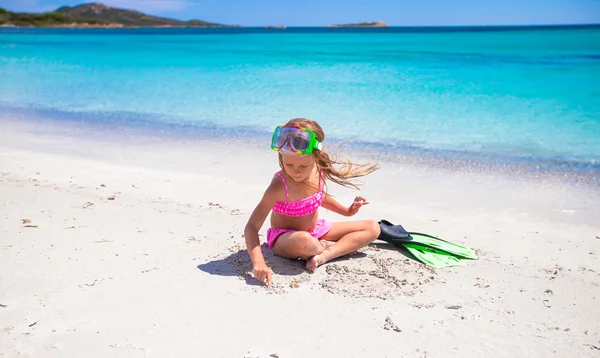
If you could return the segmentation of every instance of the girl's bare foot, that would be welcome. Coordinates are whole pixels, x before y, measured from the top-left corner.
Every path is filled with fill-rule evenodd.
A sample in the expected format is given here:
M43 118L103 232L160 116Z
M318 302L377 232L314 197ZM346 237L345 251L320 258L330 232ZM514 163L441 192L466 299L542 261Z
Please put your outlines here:
M319 265L323 263L320 257L323 254L319 254L314 256L308 260L306 262L306 267L308 271L314 272Z
M332 259L332 254L330 250L332 246L334 246L337 242L332 241L320 240L320 242L324 249L321 253L312 257L306 261L306 267L309 271L314 272L318 266L323 264ZM349 255L357 254L358 250L350 253Z
M306 261L306 267L309 271L314 272L318 266L326 262L327 260L328 248L337 243L332 241L320 240L321 245L324 247L324 251L320 254L312 257Z
M307 269L312 272L316 270L319 265L323 264L328 260L324 259L324 253L326 252L329 247L334 245L337 243L334 241L321 240L319 241L323 247L323 252L310 258L310 259L306 260L306 269Z

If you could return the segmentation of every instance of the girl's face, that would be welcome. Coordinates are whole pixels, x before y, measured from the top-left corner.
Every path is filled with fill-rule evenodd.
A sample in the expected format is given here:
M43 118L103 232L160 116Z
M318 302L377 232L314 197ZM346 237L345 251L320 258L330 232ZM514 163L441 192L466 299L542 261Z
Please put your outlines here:
M307 179L312 172L315 166L315 159L313 155L301 155L285 154L281 154L284 168L285 172L296 182L301 182Z

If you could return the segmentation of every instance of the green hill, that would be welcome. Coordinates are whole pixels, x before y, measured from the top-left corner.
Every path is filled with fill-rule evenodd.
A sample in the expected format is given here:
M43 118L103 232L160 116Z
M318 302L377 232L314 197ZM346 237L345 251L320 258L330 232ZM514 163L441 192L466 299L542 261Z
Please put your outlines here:
M181 21L173 19L152 16L133 10L115 8L106 6L100 3L90 3L73 6L63 6L52 12L38 14L20 13L13 13L0 8L0 25L47 27L76 26L99 27L227 27L229 26L199 20Z
M226 25L206 22L201 20L181 21L173 19L152 16L133 10L121 9L108 7L100 3L92 3L88 4L83 4L71 7L67 6L61 7L55 11L69 16L75 18L92 21L99 21L108 23L119 24L124 26L145 27L183 26L208 27L223 27Z
M10 12L0 7L0 25L9 26L27 26L44 27L57 26L69 24L76 24L99 25L98 21L86 21L78 20L57 12L49 12L40 14L18 13Z

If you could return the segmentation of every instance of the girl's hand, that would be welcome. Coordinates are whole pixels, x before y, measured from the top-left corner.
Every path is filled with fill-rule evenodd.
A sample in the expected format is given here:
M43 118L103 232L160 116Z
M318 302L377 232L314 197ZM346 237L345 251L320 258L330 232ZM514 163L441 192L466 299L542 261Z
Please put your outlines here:
M254 265L253 270L253 274L256 279L269 287L271 287L272 279L272 273L270 269L265 263L260 263L262 264L258 264Z
M367 202L365 198L358 196L354 199L354 201L348 209L348 215L351 216L357 213L362 206L365 205L369 204L369 202Z

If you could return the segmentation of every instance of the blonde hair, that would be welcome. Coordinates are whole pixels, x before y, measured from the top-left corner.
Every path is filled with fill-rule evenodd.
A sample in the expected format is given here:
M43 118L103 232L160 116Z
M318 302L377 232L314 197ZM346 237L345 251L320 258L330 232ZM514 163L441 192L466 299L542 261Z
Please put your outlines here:
M379 169L378 164L358 164L352 163L347 157L343 163L330 158L326 151L315 149L311 155L315 156L317 168L323 173L324 179L329 180L337 184L350 188L359 189L359 184L354 183L350 179L361 177L371 173ZM296 126L310 129L314 132L318 141L322 143L325 139L325 135L323 130L319 124L313 120L302 118L295 118L288 121L287 126ZM282 159L281 152L279 155L279 165L285 171ZM335 169L334 165L340 167Z

